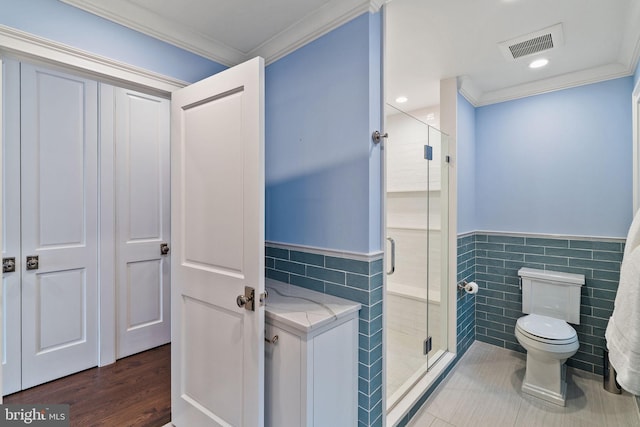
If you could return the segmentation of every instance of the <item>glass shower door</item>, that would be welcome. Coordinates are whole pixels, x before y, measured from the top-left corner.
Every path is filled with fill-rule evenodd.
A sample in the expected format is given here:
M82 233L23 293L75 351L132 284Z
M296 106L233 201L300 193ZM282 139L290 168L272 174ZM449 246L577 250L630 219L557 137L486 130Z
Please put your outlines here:
M428 275L427 330L430 342L428 356L428 368L434 365L447 350L447 328L448 310L447 295L448 271L448 241L447 237L448 223L448 193L448 186L449 140L448 136L435 128L429 126L429 144L432 148L433 154L429 169L428 186L428 255L427 259Z
M387 408L391 408L426 374L433 361L446 351L446 303L442 289L446 271L443 265L447 252L442 250L446 239L442 229L446 224L446 198L447 182L442 177L447 170L440 165L446 158L448 146L445 135L412 115L387 105L385 130L390 134L385 144L386 156L386 217L387 249L386 304L385 328L386 337Z

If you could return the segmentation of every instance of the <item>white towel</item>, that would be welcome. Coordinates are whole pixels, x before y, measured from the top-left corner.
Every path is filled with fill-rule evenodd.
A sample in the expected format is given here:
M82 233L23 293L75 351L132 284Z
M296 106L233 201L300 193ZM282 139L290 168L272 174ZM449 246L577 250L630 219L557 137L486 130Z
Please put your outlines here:
M611 366L617 371L617 380L621 387L633 394L640 395L640 213L635 216L629 231L621 268L619 284L614 306L614 310L609 322L605 333Z
M625 244L625 248L624 252L623 261L624 263L624 258L639 246L640 246L640 209L634 217L631 225L628 232L627 237Z

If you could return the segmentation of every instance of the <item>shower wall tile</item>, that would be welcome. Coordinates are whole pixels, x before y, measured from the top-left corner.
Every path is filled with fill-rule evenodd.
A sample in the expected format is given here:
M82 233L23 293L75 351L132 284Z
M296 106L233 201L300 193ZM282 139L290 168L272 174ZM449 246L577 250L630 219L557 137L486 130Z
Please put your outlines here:
M521 315L521 293L517 272L519 268L524 267L584 274L586 282L582 289L580 325L575 325L580 343L580 348L576 355L567 361L568 365L601 375L603 351L606 347L604 332L612 311L617 289L624 244L619 240L570 239L531 235L510 236L476 232L475 279L480 289L475 298L476 339L505 348L523 352L514 335L515 322Z
M265 271L266 277L292 284L316 291L352 300L362 304L359 317L358 413L359 427L383 426L382 383L383 350L382 345L383 312L382 301L383 266L382 255L367 260L357 259L347 256L338 256L319 253L294 246L266 244Z

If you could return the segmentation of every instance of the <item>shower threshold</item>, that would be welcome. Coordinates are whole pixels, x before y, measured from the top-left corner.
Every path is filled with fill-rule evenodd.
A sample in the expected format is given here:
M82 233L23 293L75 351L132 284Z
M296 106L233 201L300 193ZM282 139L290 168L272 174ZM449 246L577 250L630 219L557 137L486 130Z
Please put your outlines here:
M409 379L406 383L407 387L402 387L387 400L387 414L386 425L390 427L395 426L413 407L430 388L437 384L439 380L446 370L455 360L455 354L440 350L433 356L429 358L434 361L430 363L427 371L426 366Z

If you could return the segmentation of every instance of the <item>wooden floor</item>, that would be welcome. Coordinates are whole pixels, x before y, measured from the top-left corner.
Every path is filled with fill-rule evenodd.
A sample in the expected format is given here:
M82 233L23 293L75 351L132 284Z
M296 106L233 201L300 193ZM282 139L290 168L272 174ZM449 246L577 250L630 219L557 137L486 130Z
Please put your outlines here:
M170 422L170 345L166 345L139 354L122 359L109 366L87 370L52 382L4 397L4 404L70 404L70 412L71 426L84 427L96 426L113 427L129 426L144 427L160 427Z

